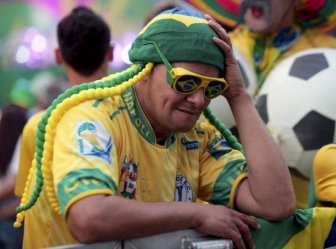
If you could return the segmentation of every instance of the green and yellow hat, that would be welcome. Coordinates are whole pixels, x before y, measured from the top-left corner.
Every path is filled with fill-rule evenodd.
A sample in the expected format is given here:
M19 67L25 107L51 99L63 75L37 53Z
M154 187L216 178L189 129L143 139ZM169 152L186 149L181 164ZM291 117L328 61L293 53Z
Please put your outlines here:
M155 42L169 62L195 62L209 64L218 68L223 75L224 69L224 54L213 41L213 37L219 36L211 29L202 13L188 10L183 10L175 8L161 13L154 18L142 29L133 43L129 53L129 58L132 63L146 63L150 62L157 63L163 63L153 44L147 42Z

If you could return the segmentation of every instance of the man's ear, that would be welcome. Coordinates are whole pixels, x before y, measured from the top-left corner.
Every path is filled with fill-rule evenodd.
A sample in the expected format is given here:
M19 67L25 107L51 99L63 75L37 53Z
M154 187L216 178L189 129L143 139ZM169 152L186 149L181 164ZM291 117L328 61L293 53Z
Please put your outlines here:
M55 60L58 65L60 65L64 64L64 59L61 52L59 48L57 48L54 50Z

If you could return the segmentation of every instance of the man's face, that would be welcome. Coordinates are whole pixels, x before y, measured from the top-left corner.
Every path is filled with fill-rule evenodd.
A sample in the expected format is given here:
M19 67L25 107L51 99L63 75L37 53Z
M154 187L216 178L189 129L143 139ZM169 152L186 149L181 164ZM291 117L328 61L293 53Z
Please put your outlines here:
M171 132L185 132L190 130L196 122L204 108L208 106L210 102L210 99L205 98L203 88L198 89L196 92L188 95L183 95L175 92L167 82L166 75L166 68L164 64L160 64L155 66L152 72L149 76L146 88L146 93L147 97L143 99L142 107L156 134L157 138L161 136L164 137ZM181 67L190 71L204 76L213 77L219 77L219 71L216 67L205 64L197 63L190 63L180 62L173 64L173 67Z
M241 5L241 13L246 23L251 31L265 34L279 32L283 27L283 25L288 25L288 18L290 17L294 7L294 0L242 0Z

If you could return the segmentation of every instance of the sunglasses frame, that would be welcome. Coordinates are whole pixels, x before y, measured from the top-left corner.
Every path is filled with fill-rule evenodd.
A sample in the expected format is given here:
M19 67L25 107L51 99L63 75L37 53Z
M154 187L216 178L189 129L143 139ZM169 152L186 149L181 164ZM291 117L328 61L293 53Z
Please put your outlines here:
M220 95L224 92L226 91L229 86L225 79L223 78L219 78L207 77L190 71L186 69L180 67L176 67L174 68L163 54L159 47L158 46L154 41L145 41L145 44L153 44L156 50L167 69L167 81L172 88L178 93L183 95L187 95L191 94L195 92L199 89L203 87L204 89L204 96L211 99L216 97ZM200 78L202 83L197 87L191 91L189 92L182 92L178 90L177 91L176 85L178 84L177 81L183 76L190 76ZM210 83L215 81L222 83L224 86L223 90L214 96L208 97L206 93L206 90Z

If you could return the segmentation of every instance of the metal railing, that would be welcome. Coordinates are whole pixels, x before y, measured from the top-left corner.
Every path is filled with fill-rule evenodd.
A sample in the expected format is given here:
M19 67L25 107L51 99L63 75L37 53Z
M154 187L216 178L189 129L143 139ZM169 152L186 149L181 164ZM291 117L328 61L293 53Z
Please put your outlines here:
M190 229L173 232L160 234L146 237L122 241L114 241L102 243L88 244L77 244L67 245L55 247L51 247L48 249L234 249L233 242L230 240L217 238L204 235L193 229Z

